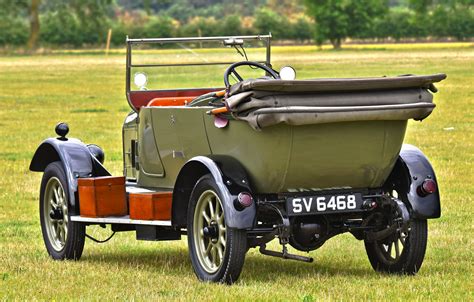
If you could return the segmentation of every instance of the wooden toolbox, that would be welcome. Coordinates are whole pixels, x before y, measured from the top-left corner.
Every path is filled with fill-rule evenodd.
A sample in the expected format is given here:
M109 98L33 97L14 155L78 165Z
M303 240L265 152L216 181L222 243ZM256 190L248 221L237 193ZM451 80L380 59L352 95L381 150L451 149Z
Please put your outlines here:
M171 212L172 196L172 192L156 192L154 193L130 193L129 197L130 219L145 220L171 220Z
M125 187L125 177L119 177L105 176L107 177L85 178L79 178L78 181L79 199L80 215L90 217L124 216L128 214L127 207Z

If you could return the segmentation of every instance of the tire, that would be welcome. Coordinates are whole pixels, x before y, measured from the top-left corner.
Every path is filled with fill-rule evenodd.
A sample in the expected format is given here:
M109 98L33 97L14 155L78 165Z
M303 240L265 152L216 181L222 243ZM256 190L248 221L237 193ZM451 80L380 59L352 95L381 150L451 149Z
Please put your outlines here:
M194 188L191 194L187 215L187 227L189 252L193 268L196 275L201 281L231 284L236 282L242 270L247 249L247 240L246 231L227 227L225 223L224 210L222 203L222 198L219 193L218 187L211 175L208 174L199 179Z
M426 250L428 233L426 220L411 220L408 232L399 232L383 240L369 242L365 241L365 246L368 258L374 270L385 273L413 275L417 273L422 264ZM394 251L389 249L394 249Z
M69 196L69 192L67 184L66 174L60 161L49 163L45 170L42 179L40 191L40 201L39 206L41 226L43 238L48 254L55 260L71 259L76 260L80 259L83 251L85 240L85 225L80 223L70 221L70 216L68 212Z

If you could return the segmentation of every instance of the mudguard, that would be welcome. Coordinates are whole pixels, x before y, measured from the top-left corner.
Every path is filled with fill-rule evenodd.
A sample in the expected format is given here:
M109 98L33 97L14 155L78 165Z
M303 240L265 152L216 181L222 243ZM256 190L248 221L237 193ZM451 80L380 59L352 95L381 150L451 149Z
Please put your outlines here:
M439 188L433 193L426 196L420 196L417 192L418 187L422 184L425 179L432 179L437 183L435 172L426 156L416 147L405 143L400 151L400 155L390 176L387 183L393 183L400 190L402 194L406 199L411 209L410 211L414 218L422 219L439 218L441 214Z
M179 173L174 187L172 209L172 225L185 228L187 220L187 214L188 204L192 190L199 178L206 174L211 174L218 186L222 198L226 223L230 227L240 229L247 229L253 227L256 214L256 208L255 203L241 211L236 210L233 203L237 196L241 192L252 192L247 174L241 164L235 159L229 156L214 155L210 156L198 156L191 159L183 166Z
M88 147L78 139L70 138L48 138L42 142L36 151L30 164L29 170L37 172L43 172L47 165L55 161L60 161L66 173L67 183L69 191L69 212L73 215L79 215L79 208L76 202L77 182L77 178L88 177L107 176L111 175L102 165L90 152Z

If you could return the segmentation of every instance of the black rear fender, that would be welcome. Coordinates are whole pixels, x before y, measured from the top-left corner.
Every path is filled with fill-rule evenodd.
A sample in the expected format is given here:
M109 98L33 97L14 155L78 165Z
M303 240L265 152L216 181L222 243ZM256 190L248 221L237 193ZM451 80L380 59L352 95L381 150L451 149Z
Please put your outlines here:
M389 190L392 183L406 200L403 200L408 203L414 218L422 219L435 218L439 218L441 214L439 188L435 173L427 157L417 148L408 144L403 144L399 157L392 172L387 181L385 187ZM425 179L431 179L435 181L437 185L437 190L433 193L422 197L417 191Z
M220 195L223 199L223 203L226 223L229 227L241 229L251 228L254 223L256 212L255 203L241 211L236 210L233 203L239 193L244 192L252 192L246 172L240 163L232 157L226 156L198 156L189 160L182 168L178 176L174 187L172 209L172 224L179 227L186 227L188 205L191 193L197 181L203 176L210 173L218 186Z

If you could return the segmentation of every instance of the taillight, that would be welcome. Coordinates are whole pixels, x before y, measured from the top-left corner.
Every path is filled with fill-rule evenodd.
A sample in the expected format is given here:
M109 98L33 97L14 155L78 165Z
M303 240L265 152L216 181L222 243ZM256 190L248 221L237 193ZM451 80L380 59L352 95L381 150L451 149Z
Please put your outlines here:
M240 211L247 207L251 206L253 202L253 199L249 192L240 192L234 202L234 205L236 209Z
M437 190L437 185L435 181L431 179L425 179L421 185L417 188L417 194L423 197L436 192Z

